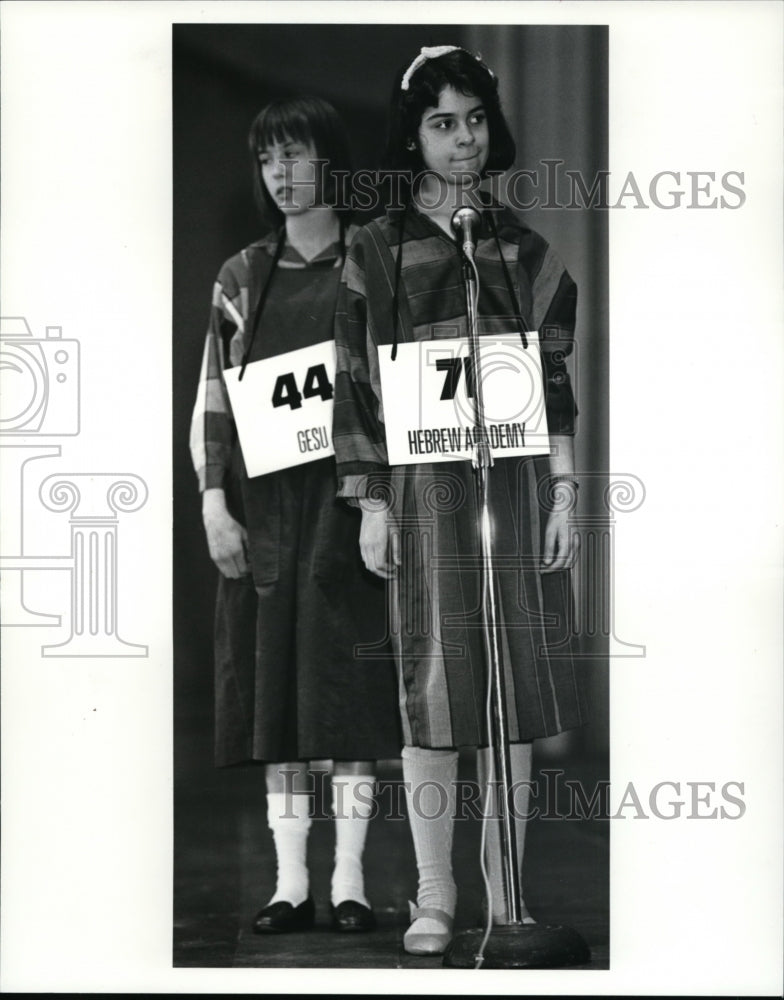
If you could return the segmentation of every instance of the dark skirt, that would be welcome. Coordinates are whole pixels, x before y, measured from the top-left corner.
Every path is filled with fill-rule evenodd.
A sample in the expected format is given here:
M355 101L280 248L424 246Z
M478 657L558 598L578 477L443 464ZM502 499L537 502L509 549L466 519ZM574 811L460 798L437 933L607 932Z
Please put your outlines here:
M360 512L337 500L333 459L322 460L242 482L243 516L247 529L253 578L220 581L216 619L216 765L222 766L250 761L272 762L319 759L366 760L398 757L402 743L396 677L389 640L384 583L363 568L359 548Z
M394 590L397 622L393 630L401 677L401 711L405 744L434 748L486 745L486 658L482 625L476 478L469 461L393 468L390 484L401 525L403 564ZM538 484L549 472L549 459L498 459L489 474L498 603L498 633L509 721L509 738L513 743L552 735L584 723L585 712L579 674L573 655L571 578L568 571L544 575L539 568L548 511L540 502Z

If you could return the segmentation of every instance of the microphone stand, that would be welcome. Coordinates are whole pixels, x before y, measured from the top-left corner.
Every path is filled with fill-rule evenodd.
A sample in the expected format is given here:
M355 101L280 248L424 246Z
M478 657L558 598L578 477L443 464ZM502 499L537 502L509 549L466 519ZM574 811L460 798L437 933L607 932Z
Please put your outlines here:
M474 421L477 438L473 460L477 481L481 567L482 621L485 650L491 685L494 728L493 744L495 772L500 778L500 786L503 792L503 805L501 817L501 835L508 916L511 924L522 924L517 887L519 883L519 864L508 804L508 791L512 784L506 701L498 637L498 618L493 557L493 535L489 506L490 470L493 464L485 419L482 378L479 365L480 353L476 308L478 292L474 270L467 251L464 255L463 270L467 302L469 351L475 375L474 400Z
M576 932L566 927L522 923L519 890L519 861L510 808L511 769L505 689L498 634L499 620L493 560L493 528L489 510L490 474L493 463L485 417L477 319L478 288L470 229L478 219L465 218L466 209L461 209L453 216L453 227L463 230L463 277L466 293L469 352L474 374L474 404L475 446L473 463L476 474L481 565L481 596L483 636L492 698L493 762L501 793L500 825L508 924L492 927L485 943L486 929L473 929L454 936L444 954L443 966L455 968L554 968L587 963L590 958L589 948ZM485 799L489 803L491 790L488 786Z

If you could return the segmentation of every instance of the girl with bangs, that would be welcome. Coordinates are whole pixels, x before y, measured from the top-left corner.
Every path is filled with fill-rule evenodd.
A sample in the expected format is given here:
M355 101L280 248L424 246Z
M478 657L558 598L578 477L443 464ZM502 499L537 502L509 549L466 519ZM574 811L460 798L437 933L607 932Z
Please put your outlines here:
M412 954L441 954L451 940L457 893L451 859L459 747L476 747L482 789L494 775L486 715L486 666L482 632L477 499L470 460L389 466L378 347L394 362L400 345L468 334L461 250L450 228L454 211L468 204L480 209L475 258L479 274L479 333L504 330L547 331L540 344L551 455L496 459L489 473L496 556L505 568L497 573L498 632L506 695L513 785L523 790L530 781L532 741L582 724L585 715L569 642L570 571L577 554L577 540L569 529L567 512L540 501L542 483L574 490L573 438L576 408L565 363L574 337L576 286L548 244L509 209L480 191L481 180L512 165L517 151L501 109L496 78L480 59L457 46L425 47L394 83L386 167L406 177L404 202L360 230L347 255L336 326L338 356L333 431L341 496L362 507L361 550L367 568L388 581L399 619L395 637L404 743L402 764L420 885L403 946ZM501 924L508 920L497 820L488 824L486 856L490 875L492 920ZM514 823L518 859L522 860L527 805L518 793ZM521 899L522 919L532 921Z
M364 890L362 856L372 805L371 795L375 760L399 756L401 742L396 712L396 684L391 659L357 659L355 646L376 643L384 636L384 587L363 567L357 546L361 515L336 499L336 472L332 456L249 479L245 468L224 377L227 368L274 357L331 340L341 267L354 234L349 208L338 203L335 179L351 170L346 130L332 106L317 97L302 97L269 103L252 123L249 144L256 197L274 230L224 263L214 287L199 388L191 429L191 451L203 499L203 518L210 554L219 570L215 625L215 766L255 763L264 765L268 823L273 835L277 862L277 890L252 923L256 934L308 930L316 919L305 858L313 798L306 765L314 759L331 759L336 846L331 888L332 927L342 932L371 930L376 921Z

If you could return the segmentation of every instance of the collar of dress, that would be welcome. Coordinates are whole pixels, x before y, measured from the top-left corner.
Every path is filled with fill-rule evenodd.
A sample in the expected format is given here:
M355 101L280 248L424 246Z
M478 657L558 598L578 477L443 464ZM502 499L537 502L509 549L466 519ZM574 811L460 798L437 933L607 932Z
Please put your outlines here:
M340 240L337 240L327 246L310 260L306 260L295 248L286 243L283 248L280 259L284 266L304 268L310 266L336 266L342 259ZM280 230L272 230L251 246L265 250L271 257L274 255ZM347 227L345 235L345 244L348 248L359 227L353 224Z
M414 234L419 227L424 232L441 235L446 241L450 241L450 236L413 202L409 207L406 222L406 230L413 221ZM478 237L482 239L492 238L492 231L488 220L491 212L495 215L496 226L500 229L504 214L508 211L507 206L502 203L492 200L483 205L480 214L481 219ZM401 209L388 209L385 214L387 220L397 231L399 224Z

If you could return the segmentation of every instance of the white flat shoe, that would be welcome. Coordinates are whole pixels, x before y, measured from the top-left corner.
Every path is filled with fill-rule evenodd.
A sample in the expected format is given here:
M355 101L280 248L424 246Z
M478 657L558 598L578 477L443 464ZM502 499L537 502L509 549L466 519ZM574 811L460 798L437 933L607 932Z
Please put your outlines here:
M453 917L444 911L437 908L429 907L418 908L414 903L409 902L411 925L404 935L403 942L404 949L407 953L415 955L436 955L443 954L452 939L453 931ZM432 921L440 925L440 929L436 931L431 930L425 931L422 924L424 920Z

